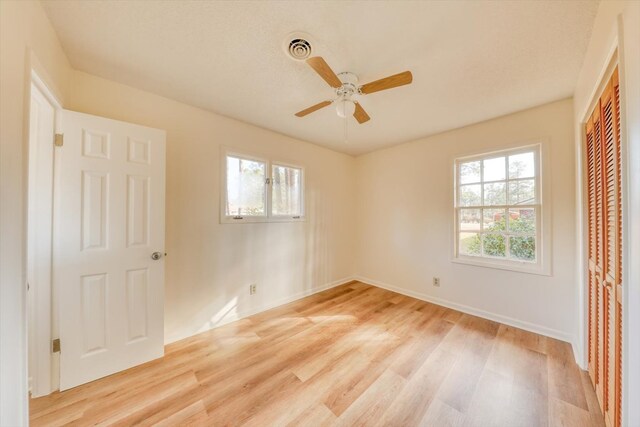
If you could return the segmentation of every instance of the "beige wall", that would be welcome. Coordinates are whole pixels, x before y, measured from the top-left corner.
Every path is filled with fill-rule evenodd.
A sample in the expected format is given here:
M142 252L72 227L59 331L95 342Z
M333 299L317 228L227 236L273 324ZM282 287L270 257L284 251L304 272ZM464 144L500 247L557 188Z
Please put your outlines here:
M570 341L576 333L575 310L576 305L574 199L575 194L572 101L567 99L514 114L357 157L358 225L356 272L365 280L464 310ZM545 276L453 263L453 161L457 157L527 144L535 141L543 142L543 179L550 180L551 188L546 207L551 212L552 250L552 276ZM442 279L440 288L431 285L434 275ZM545 164L544 151L549 155Z
M622 412L624 425L633 426L640 425L640 377L640 323L640 245L640 6L640 1L602 1L594 25L591 38L577 83L574 98L574 116L576 156L578 165L576 177L578 193L578 208L576 212L579 255L577 265L579 289L577 322L580 328L579 335L578 356L586 367L587 348L587 299L585 274L586 263L584 250L586 235L583 205L582 187L584 180L580 163L583 157L583 124L587 117L613 51L618 48L620 80L621 87L623 170L623 335L623 407Z
M40 4L32 1L3 1L0 6L0 214L0 425L7 426L26 424L27 408L27 386L25 308L25 248L26 158L30 69L34 67L59 98L64 99L70 67L54 32Z
M71 81L67 108L92 114L164 129L167 133L166 249L165 322L166 341L173 341L236 318L292 299L352 276L354 272L353 259L355 192L355 158L236 121L177 102L80 72L74 72ZM307 221L296 223L219 224L220 182L220 156L222 145L258 156L303 166L305 170ZM248 289L250 283L258 283L258 293L250 297Z

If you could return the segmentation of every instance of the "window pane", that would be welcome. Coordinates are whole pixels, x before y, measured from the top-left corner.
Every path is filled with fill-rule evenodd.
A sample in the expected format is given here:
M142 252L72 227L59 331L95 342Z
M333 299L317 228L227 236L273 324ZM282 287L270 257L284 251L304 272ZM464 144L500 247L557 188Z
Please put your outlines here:
M479 184L473 185L464 185L460 186L460 206L477 206L481 205L481 188Z
M272 192L272 215L300 216L302 211L301 206L301 170L296 168L274 165L272 168L272 177L273 181Z
M535 167L534 152L530 152L509 156L509 178L519 178L534 177L535 173Z
M535 204L535 180L531 179L523 180L509 182L509 204Z
M505 264L526 262L537 263L536 245L540 239L538 220L540 214L538 181L539 167L539 153L537 149L529 147L490 153L472 160L457 160L457 180L456 216L457 251L460 256L472 256L505 260Z
M504 231L506 228L506 223L505 219L506 211L503 209L483 209L483 229L486 231Z
M507 183L503 182L496 183L484 184L484 205L506 205L506 184Z
M489 159L483 161L483 181L494 181L505 180L506 176L506 166L505 157L499 157L497 158Z
M229 156L227 156L227 197L226 214L230 216L265 216L265 198L266 190L265 186L266 172L266 165L262 162Z
M483 249L484 255L488 256L497 257L506 257L505 240L505 236L498 234L483 234Z
M511 236L509 244L510 244L510 257L520 260L531 261L535 261L535 237L529 237Z
M476 183L481 181L480 176L480 161L476 161L474 162L460 163L460 180L461 184Z
M459 233L459 253L463 255L480 256L480 236L478 233L464 232Z
M531 208L521 209L515 209L513 208L509 210L509 230L513 232L522 233L529 233L533 234L536 230L536 222L535 209Z
M480 230L480 209L460 209L459 214L460 226L460 230L464 231L471 230Z

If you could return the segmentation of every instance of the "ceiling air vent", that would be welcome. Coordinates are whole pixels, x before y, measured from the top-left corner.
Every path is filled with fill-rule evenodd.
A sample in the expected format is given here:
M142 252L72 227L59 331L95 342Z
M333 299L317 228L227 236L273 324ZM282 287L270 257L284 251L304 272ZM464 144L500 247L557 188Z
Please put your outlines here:
M311 56L311 44L307 40L303 39L294 39L290 41L288 50L289 54L293 59L298 60L304 60Z
M284 49L289 57L297 61L303 61L312 56L312 38L308 34L301 32L295 32L288 35L285 39L283 45Z

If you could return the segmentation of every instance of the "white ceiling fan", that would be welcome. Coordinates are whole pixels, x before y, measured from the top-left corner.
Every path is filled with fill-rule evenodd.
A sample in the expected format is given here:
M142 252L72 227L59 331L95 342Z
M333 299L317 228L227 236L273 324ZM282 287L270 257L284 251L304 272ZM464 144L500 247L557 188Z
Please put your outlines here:
M336 103L336 110L339 117L346 118L351 114L361 124L371 120L369 116L361 105L354 97L356 95L367 95L376 92L409 84L412 82L412 73L407 71L381 79L362 85L358 85L358 79L355 74L348 72L343 72L336 75L322 57L317 56L306 59L306 63L310 65L331 87L335 89L336 98L332 100L327 100L300 111L294 115L298 117L303 117L311 113L334 103Z

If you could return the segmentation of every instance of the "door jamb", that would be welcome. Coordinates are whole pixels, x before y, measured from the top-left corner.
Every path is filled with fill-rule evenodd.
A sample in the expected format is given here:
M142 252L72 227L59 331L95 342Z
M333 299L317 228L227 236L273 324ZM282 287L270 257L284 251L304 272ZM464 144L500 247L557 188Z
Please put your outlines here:
M27 329L28 342L34 346L27 354L29 362L33 354L33 366L28 367L32 382L30 389L32 396L36 397L50 394L55 388L52 374L53 368L53 355L51 351L53 312L52 300L53 292L53 223L54 201L55 150L51 150L50 158L45 158L46 162L51 162L51 171L50 182L52 183L50 193L37 189L34 194L36 199L47 198L51 201L50 210L42 213L38 212L37 215L51 215L50 229L46 236L36 236L34 242L38 249L38 254L49 260L49 265L45 268L49 270L50 276L48 283L32 283L29 298L32 303L29 307L33 313L28 313L28 319L32 321ZM57 98L34 69L32 68L30 73L29 96L29 103L31 99L31 88L37 89L50 104L54 113L54 129L52 129L51 142L53 147L53 137L59 126L60 113L62 106ZM39 147L29 137L29 164L32 164L32 157ZM32 177L30 172L27 188L32 191ZM31 120L31 105L29 105L29 119ZM27 222L30 215L27 210ZM49 348L48 352L41 350Z

